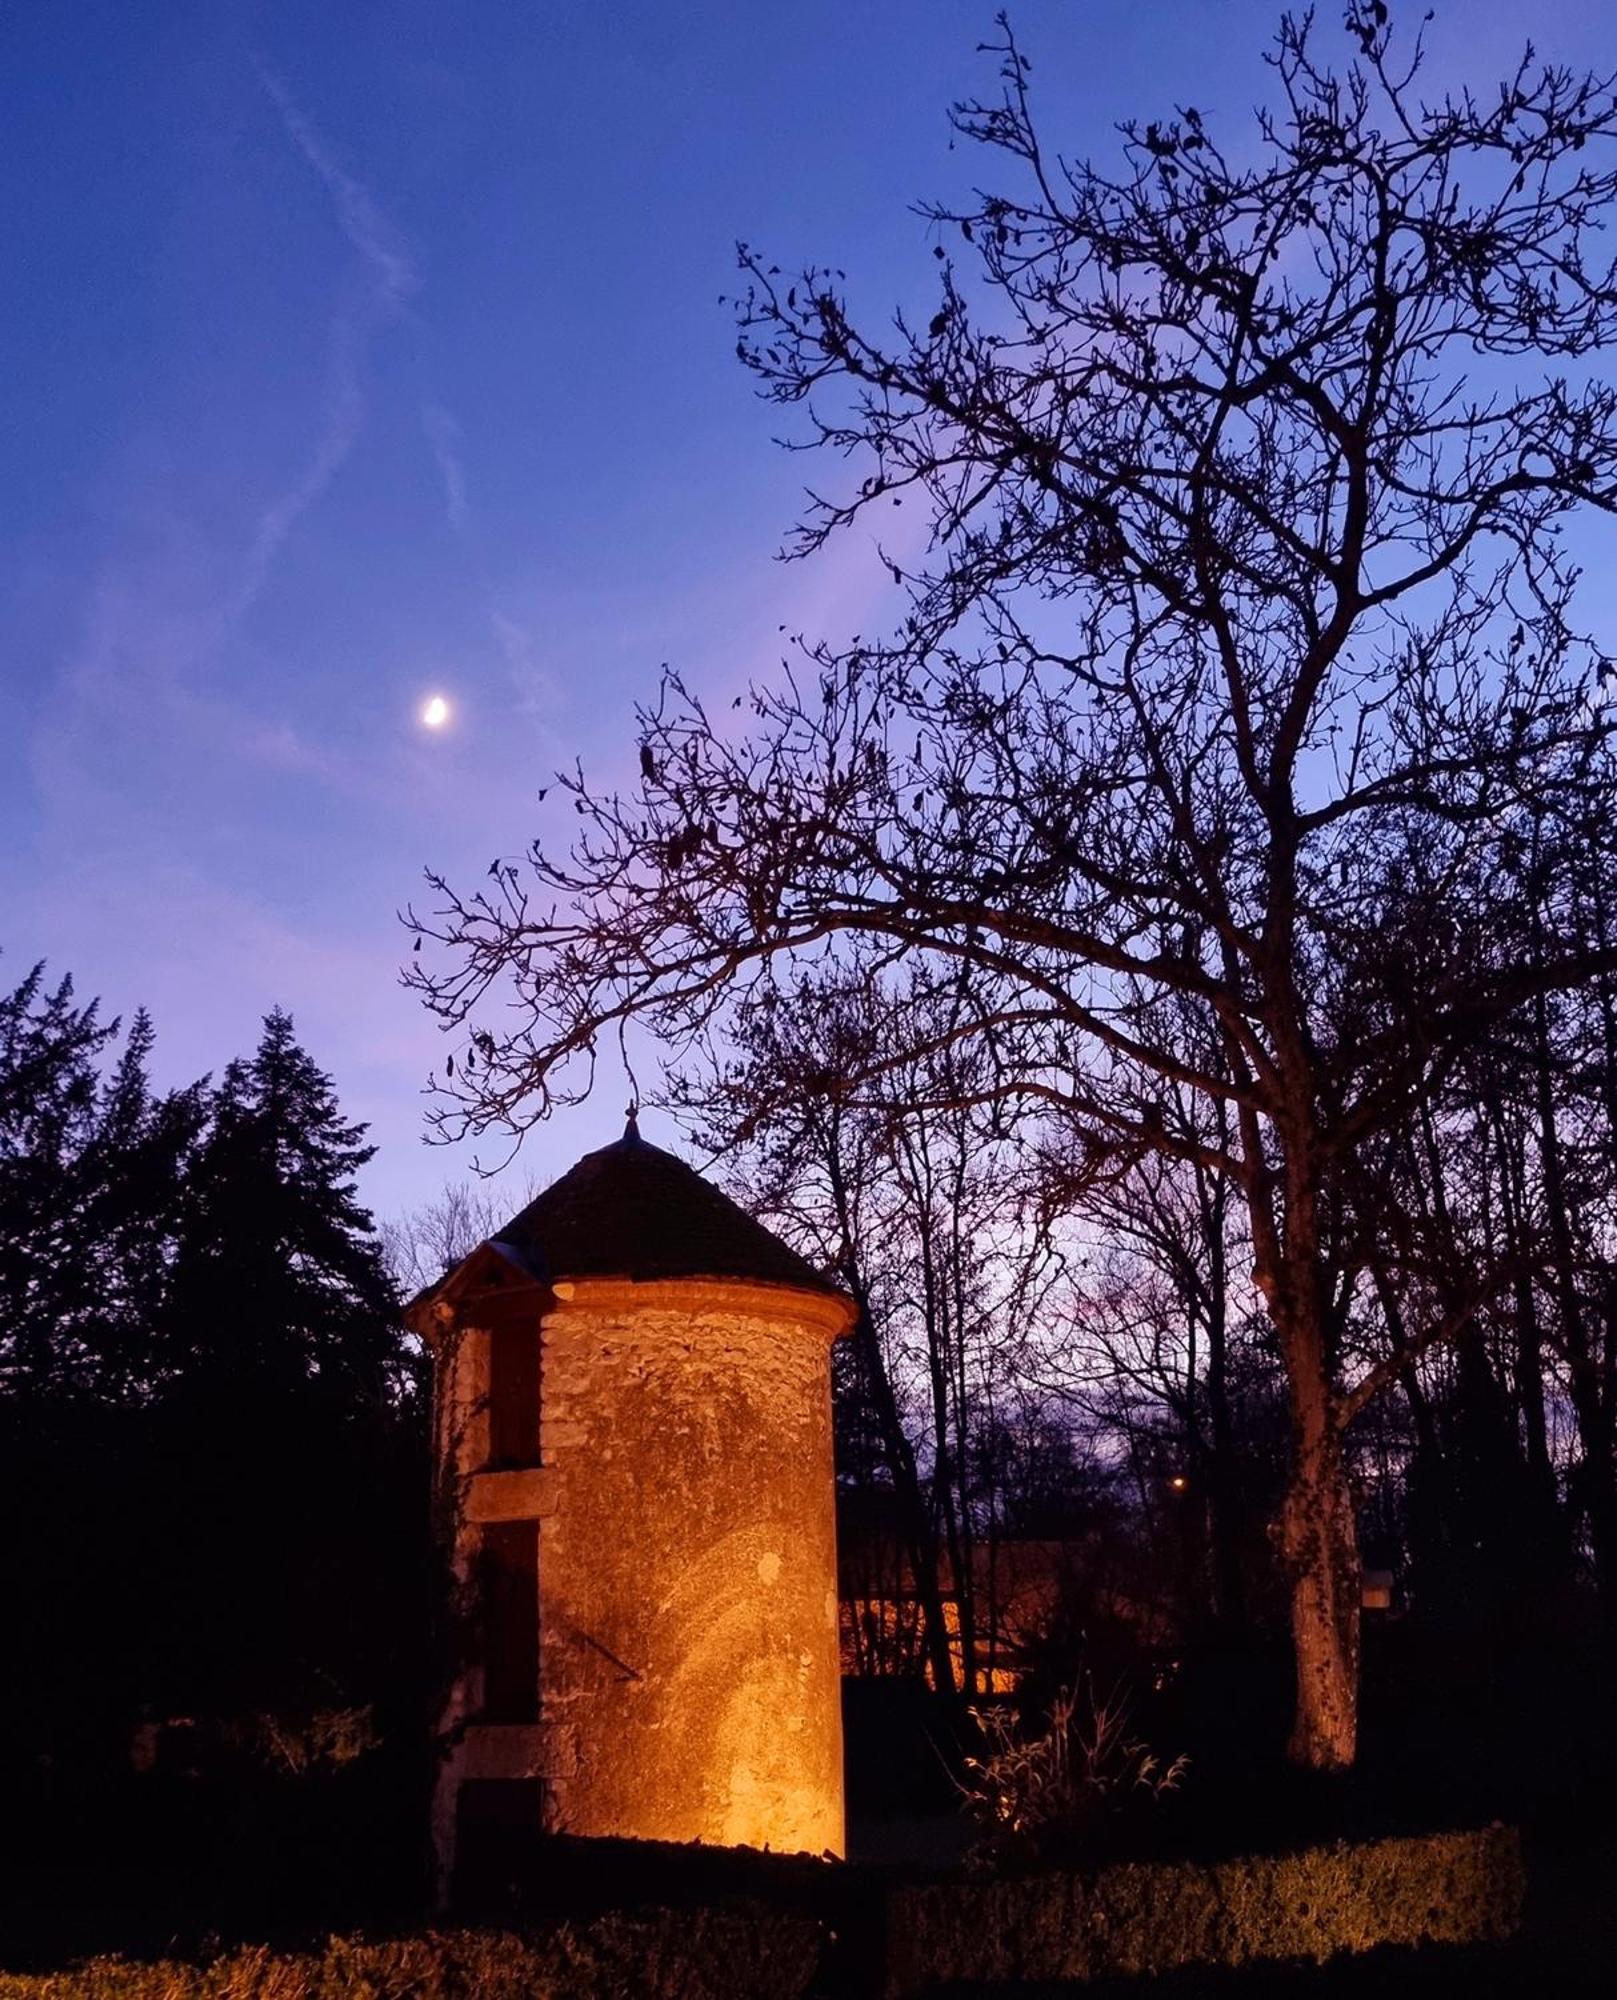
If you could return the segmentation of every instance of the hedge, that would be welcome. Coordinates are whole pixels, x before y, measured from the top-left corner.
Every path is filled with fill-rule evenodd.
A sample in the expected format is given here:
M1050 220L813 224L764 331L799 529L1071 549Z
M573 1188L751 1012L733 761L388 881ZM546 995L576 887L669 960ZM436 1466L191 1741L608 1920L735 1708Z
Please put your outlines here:
M1526 1881L1517 1831L1494 1827L1477 1831L1312 1848L1294 1854L1220 1862L1112 1866L1093 1875L1047 1874L996 1882L957 1882L895 1891L888 1903L888 1993L895 2000L936 1986L1061 1981L1160 1973L1191 1966L1239 1967L1260 1960L1314 1961L1380 1946L1493 1941L1512 1935L1520 1921Z
M1222 1862L1116 1865L1094 1874L1046 1873L1003 1882L956 1880L887 1891L885 1966L871 1928L868 1961L842 1969L896 2000L940 1988L1058 1982L1159 1973L1194 1966L1238 1968L1258 1961L1316 1961L1384 1945L1484 1943L1510 1937L1520 1922L1526 1880L1516 1831L1495 1827L1479 1831L1348 1844ZM0 1975L0 2000L446 2000L803 2000L832 1963L832 1925L808 1912L752 1899L526 1927L442 1928L391 1938L334 1937L306 1952L246 1946L203 1961L100 1958L55 1973ZM863 1893L881 1898L877 1884L865 1877Z
M543 1931L441 1929L390 1939L332 1937L319 1949L298 1953L251 1945L201 1963L98 1958L56 1973L0 1975L0 2000L471 2000L697 2000L800 2000L815 1979L824 1939L819 1925L803 1915L763 1908L740 1911L686 1910L603 1917L585 1926L562 1925Z

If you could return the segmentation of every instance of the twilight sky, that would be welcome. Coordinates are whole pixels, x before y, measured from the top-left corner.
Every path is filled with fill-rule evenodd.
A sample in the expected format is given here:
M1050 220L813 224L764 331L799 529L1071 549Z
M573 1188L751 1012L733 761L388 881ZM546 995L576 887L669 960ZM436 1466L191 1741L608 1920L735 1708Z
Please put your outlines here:
M947 151L946 103L993 80L975 46L991 29L994 0L263 0L15 0L0 13L0 437L0 664L7 695L0 761L0 980L44 955L114 1011L152 1008L164 1082L221 1067L278 1002L381 1147L364 1192L383 1215L431 1196L466 1160L421 1144L421 1082L440 1044L396 979L405 944L394 917L429 862L469 881L548 823L534 796L559 761L626 778L635 758L630 706L668 659L717 699L778 658L778 627L836 632L881 621L892 593L865 545L786 569L771 560L808 468L771 448L772 415L752 399L724 307L739 236L785 263L833 262L867 307L932 295L931 239L908 205L983 170L983 158ZM1195 102L1233 148L1267 82L1260 57L1279 9L1262 0L1022 0L1013 8L1049 133L1067 152L1105 153L1115 118ZM1493 86L1529 30L1545 56L1617 68L1617 12L1604 0L1438 0L1431 75ZM624 1087L605 1067L601 1099L530 1140L509 1178L544 1180L620 1127ZM416 716L433 691L455 704L454 727L432 736Z

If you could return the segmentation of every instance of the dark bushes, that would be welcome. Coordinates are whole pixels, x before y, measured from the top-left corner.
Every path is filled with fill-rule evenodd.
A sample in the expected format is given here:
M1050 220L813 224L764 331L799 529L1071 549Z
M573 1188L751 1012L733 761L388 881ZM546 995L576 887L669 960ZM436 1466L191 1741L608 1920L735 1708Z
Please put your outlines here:
M428 1930L391 1938L334 1937L306 1951L250 1945L198 1962L97 1959L60 1973L0 1976L0 2000L472 2000L793 2000L812 1992L886 1992L895 2000L936 1990L1161 1973L1188 1966L1240 1967L1262 1961L1318 1961L1384 1946L1483 1944L1512 1936L1520 1921L1525 1882L1519 1838L1512 1828L1347 1844L1214 1863L1122 1864L1089 1875L1051 1872L993 1883L957 1880L882 1892L878 1879L860 1870L814 1870L816 1881L777 1883L778 1900L746 1899L499 1927ZM885 1956L873 1917L885 1903Z
M1260 1960L1318 1960L1380 1946L1490 1941L1511 1936L1520 1922L1526 1880L1516 1831L1496 1827L1480 1831L1311 1848L1291 1855L1251 1857L1215 1863L1128 1864L1109 1867L1092 1876L1047 1873L996 1883L951 1883L896 1891L889 1903L889 1992L898 1997L950 1984L1067 1980L1159 1973L1190 1965L1236 1967Z
M638 2000L794 2000L808 1991L819 1964L823 1938L820 1926L805 1916L763 1908L732 1911L659 1911L603 1917L588 1925L521 1931L446 1928L381 1941L339 1936L308 1952L277 1952L265 1946L247 1946L206 1962L95 1960L68 1971L38 1975L0 1975L0 2000L472 2000L600 2000L632 1995Z

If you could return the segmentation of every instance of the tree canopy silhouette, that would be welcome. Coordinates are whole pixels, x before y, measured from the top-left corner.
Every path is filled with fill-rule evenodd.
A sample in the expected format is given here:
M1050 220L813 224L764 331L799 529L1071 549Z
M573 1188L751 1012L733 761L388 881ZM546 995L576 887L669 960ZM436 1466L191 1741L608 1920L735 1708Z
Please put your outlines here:
M13 1529L0 1542L0 1599L12 1620L0 1760L47 1820L50 1806L127 1772L135 1724L179 1717L239 1736L267 1716L294 1731L314 1713L364 1709L415 1730L431 1657L425 1414L381 1250L353 1178L372 1152L281 1011L268 1015L257 1050L210 1080L159 1095L147 1079L154 1030L141 1014L124 1030L37 967L0 1001L0 1511Z
M1291 1397L1291 1474L1276 1531L1291 1585L1298 1696L1293 1756L1335 1770L1355 1757L1360 1573L1343 1431L1410 1357L1465 1325L1479 1298L1455 1296L1394 1355L1349 1357L1343 1324L1378 1224L1352 1203L1366 1146L1532 994L1580 980L1600 955L1547 904L1538 950L1525 950L1523 857L1529 820L1540 881L1574 837L1610 841L1609 661L1578 620L1572 522L1617 508L1617 392L1587 365L1617 334L1617 287L1600 238L1617 190L1613 85L1528 55L1492 94L1422 94L1420 42L1398 43L1383 6L1351 6L1345 62L1332 68L1312 16L1283 20L1270 58L1277 102L1232 146L1195 107L1123 127L1115 163L1061 157L1034 120L1029 60L1001 22L998 95L956 107L954 129L1009 167L1007 188L926 210L938 273L932 314L871 321L825 265L788 272L744 245L739 354L769 401L802 419L796 441L848 469L809 506L791 553L918 505L930 532L922 555L889 559L907 607L887 637L806 643L797 665L753 692L753 728L731 734L676 675L641 713L642 779L627 797L568 780L577 836L498 863L475 894L439 880L409 981L464 1044L439 1096L445 1133L525 1126L586 1089L599 1040L634 1020L678 1048L721 1025L738 991L808 960L872 991L906 958L950 1017L916 1032L977 1044L985 1101L1066 1133L1073 1175L1113 1173L1148 1152L1201 1162L1237 1187ZM1224 1107L1222 1118L1175 1116L1174 1103Z

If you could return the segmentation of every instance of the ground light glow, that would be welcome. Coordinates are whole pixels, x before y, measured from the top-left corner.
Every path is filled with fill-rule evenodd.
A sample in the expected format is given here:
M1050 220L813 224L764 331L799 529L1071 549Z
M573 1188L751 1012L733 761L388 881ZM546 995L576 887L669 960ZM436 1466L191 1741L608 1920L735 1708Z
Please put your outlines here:
M435 693L424 704L420 712L420 720L423 726L430 730L440 730L448 723L451 713L450 705L445 697Z

